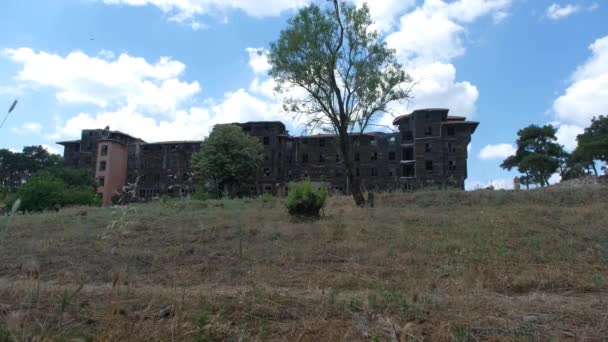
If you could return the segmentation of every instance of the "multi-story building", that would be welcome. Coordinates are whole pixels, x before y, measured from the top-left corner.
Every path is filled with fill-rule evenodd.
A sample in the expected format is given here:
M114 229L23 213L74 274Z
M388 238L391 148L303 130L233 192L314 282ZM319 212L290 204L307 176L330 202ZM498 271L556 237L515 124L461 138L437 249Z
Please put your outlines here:
M467 147L479 122L467 121L464 117L448 116L448 109L422 109L396 118L393 123L398 128L394 133L374 132L351 135L356 177L360 177L360 185L366 190L388 191L402 189L410 189L430 185L450 186L464 188L464 182L467 177ZM88 169L98 180L98 191L105 205L111 204L114 196L127 192L131 200L145 200L164 195L189 195L196 190L190 163L192 155L200 149L202 141L179 141L147 143L140 139L107 128L103 130L83 130L81 140L59 142L65 147L64 158L67 165ZM242 190L243 194L252 194L268 192L280 195L286 194L288 183L306 178L316 182L325 182L334 191L348 194L351 190L337 145L336 136L324 134L305 136L290 136L282 121L237 123L244 131L258 138L264 147L264 159L254 182Z

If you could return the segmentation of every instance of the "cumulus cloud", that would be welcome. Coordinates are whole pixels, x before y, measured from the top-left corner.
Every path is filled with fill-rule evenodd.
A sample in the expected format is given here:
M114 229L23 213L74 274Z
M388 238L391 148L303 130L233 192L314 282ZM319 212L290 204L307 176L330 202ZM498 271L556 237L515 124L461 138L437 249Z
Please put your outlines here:
M558 130L556 134L557 140L559 144L563 145L566 150L570 151L574 150L577 146L577 141L576 139L578 135L583 133L585 131L582 127L575 125L562 124L558 126Z
M472 117L476 110L476 104L479 94L477 87L469 82L457 80L455 66L451 63L453 59L463 55L466 51L465 45L466 25L484 16L492 15L495 22L503 20L508 14L508 10L511 4L511 0L461 0L450 2L439 0L425 0L423 4L401 17L398 29L387 36L386 40L389 47L394 48L397 52L399 59L417 83L413 91L413 100L407 105L412 109L427 107L443 107L450 108L452 113Z
M502 143L504 144L488 145L484 146L481 150L479 154L479 158L483 160L494 160L498 159L499 160L505 159L510 156L516 154L516 148L510 144L506 144Z
M466 182L466 190L473 190L484 189L490 187L492 187L497 190L511 190L514 188L513 179L493 179L495 180L485 181L472 180Z
M169 16L170 21L195 23L198 29L201 24L194 20L197 16L211 14L219 14L231 10L240 10L253 17L276 16L285 11L305 6L311 0L259 0L255 1L249 0L102 0L104 4L113 5L152 6L157 7Z
M592 117L608 113L608 36L598 39L589 47L591 51L592 55L586 62L579 66L570 79L570 83L563 94L556 99L553 104L553 110L557 119L565 124L576 125L580 127L585 127L589 125Z
M92 104L104 108L116 103L129 104L148 111L160 113L173 111L182 103L200 91L200 86L197 81L187 82L180 79L184 72L185 65L168 57L162 57L155 63L149 63L144 59L122 54L117 57L111 52L103 50L99 56L90 56L78 50L63 56L42 51L37 52L29 48L20 48L16 49L6 49L1 52L14 62L21 64L22 68L17 75L17 80L30 83L37 86L55 87L57 99L62 102Z
M581 9L579 5L575 5L569 4L562 6L556 3L553 3L546 9L545 13L546 17L552 20L558 20L563 19L576 13L580 11Z
M249 56L249 64L252 70L256 74L266 74L271 67L268 61L268 51L263 48L252 48L250 47L246 49Z
M40 134L42 130L42 126L40 123L36 122L27 122L25 123L19 127L13 127L12 130L14 133L21 134Z

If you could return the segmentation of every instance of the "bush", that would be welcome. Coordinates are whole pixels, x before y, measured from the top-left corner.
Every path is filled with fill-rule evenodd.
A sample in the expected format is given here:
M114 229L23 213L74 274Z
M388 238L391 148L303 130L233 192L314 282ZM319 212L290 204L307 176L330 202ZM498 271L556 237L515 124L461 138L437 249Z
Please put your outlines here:
M320 210L324 207L327 197L327 189L323 186L313 187L313 184L308 180L290 185L286 205L289 214L296 217L315 218L320 217Z
M100 201L95 192L94 187L75 184L71 184L71 182L66 182L65 178L56 176L47 172L44 172L31 177L26 184L22 185L19 189L16 197L22 199L21 210L30 211L41 211L49 209L57 209L65 206L78 205L99 205Z

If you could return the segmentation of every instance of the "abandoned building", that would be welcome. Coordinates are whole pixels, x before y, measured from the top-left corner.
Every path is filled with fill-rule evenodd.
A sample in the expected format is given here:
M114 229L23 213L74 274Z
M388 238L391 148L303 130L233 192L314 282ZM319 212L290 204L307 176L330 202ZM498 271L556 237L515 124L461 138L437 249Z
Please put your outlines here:
M397 128L395 133L372 132L351 135L354 150L355 176L361 178L361 186L367 190L390 191L438 184L462 188L467 177L467 147L479 123L461 117L448 115L448 109L423 109L395 118L393 123ZM83 130L80 140L58 142L64 146L64 161L69 166L89 170L95 177L98 183L98 192L105 205L110 205L114 196L127 193L130 200L142 201L163 195L186 196L196 191L191 166L191 156L200 149L202 141L174 141L150 143L118 131L107 129ZM250 194L268 192L279 195L286 194L288 183L306 178L316 182L324 182L335 192L350 193L349 184L345 174L335 135L290 136L282 121L237 123L244 131L258 138L264 147L264 158L255 180L245 191Z

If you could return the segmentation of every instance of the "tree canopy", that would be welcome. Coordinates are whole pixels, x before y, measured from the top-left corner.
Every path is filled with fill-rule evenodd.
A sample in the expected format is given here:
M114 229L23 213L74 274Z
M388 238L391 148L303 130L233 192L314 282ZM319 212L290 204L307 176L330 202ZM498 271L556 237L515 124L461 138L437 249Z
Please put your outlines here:
M526 185L531 184L538 184L542 186L549 185L548 179L556 172L560 166L560 162L565 154L562 146L557 143L556 133L557 129L551 125L539 126L535 125L531 125L518 131L517 148L515 155L510 156L501 163L502 168L510 170L516 168L521 173L525 175Z
M389 111L388 105L393 102L408 99L413 81L397 61L395 51L387 47L385 43L371 27L373 23L367 5L357 7L335 0L330 8L324 9L314 4L301 9L288 23L288 27L282 31L278 40L272 44L269 55L270 73L277 83L277 90L285 95L285 110L305 119L308 129L328 131L338 135L340 149L355 201L359 206L364 204L358 180L354 175L353 153L349 134L356 130L363 131L378 118L378 114Z
M193 155L192 164L196 181L206 189L214 196L220 198L225 192L232 196L239 193L241 186L254 181L263 157L263 146L256 138L247 134L237 125L216 125L210 134L203 142L200 151Z
M15 152L5 149L0 149L0 186L8 188L13 190L25 183L32 175L38 171L46 168L59 166L62 162L61 156L49 153L46 149L41 146L29 146L23 148L23 152Z
M608 116L601 115L593 118L590 126L585 129L584 133L577 136L578 147L573 154L577 156L577 159L589 165L591 165L597 175L594 162L597 160L608 164Z

